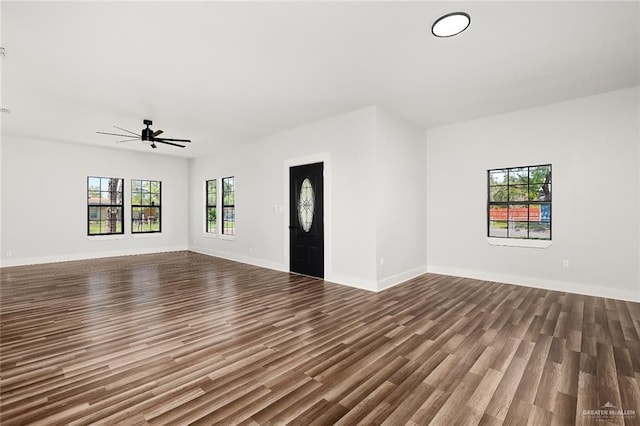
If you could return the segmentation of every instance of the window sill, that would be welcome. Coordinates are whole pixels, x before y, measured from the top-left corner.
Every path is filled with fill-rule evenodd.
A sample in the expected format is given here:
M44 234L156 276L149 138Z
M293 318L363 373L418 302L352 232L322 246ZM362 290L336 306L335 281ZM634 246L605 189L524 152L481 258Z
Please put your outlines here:
M217 233L205 232L203 233L203 237L208 238L218 238L218 234Z
M230 240L235 240L236 235L230 235L220 234L219 237L222 240L227 240L232 241Z
M163 236L161 232L153 232L149 233L132 233L131 236L134 239L155 238L159 238Z
M87 236L87 239L92 241L111 240L119 240L124 239L124 234L113 234L111 235L95 235Z
M533 240L508 238L504 238L486 237L488 244L498 246L520 247L529 248L538 248L543 249L547 248L552 245L552 240Z

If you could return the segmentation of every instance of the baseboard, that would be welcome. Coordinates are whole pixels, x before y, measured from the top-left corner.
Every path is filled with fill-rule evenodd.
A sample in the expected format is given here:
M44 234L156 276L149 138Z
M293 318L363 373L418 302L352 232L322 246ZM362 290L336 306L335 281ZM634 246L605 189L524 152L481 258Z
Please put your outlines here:
M547 280L529 277L511 275L482 271L432 265L427 265L427 272L431 273L469 278L535 288L593 296L636 302L640 302L640 291L636 292L611 288L554 280Z
M234 261L284 272L289 272L283 263L274 262L252 257L239 255L227 252L212 250L207 248L191 246L188 250L198 253ZM373 280L369 280L341 274L326 274L325 281L338 284L370 291L375 291L377 283Z
M325 276L325 281L350 287L369 291L376 292L395 286L425 273L426 271L426 266L422 266L378 281L342 274L330 273ZM261 267L279 271L288 272L284 264L276 262L268 261L262 259L209 249L207 248L191 246L188 250L198 253Z
M287 272L283 264L282 263L270 261L253 257L239 255L231 253L212 250L207 248L190 246L188 250L197 253L206 255L225 259L247 264L274 270Z
M421 275L427 272L427 267L428 266L424 265L389 277L377 281L377 287L378 291L380 291L396 286Z
M342 274L337 274L333 273L325 277L325 281L338 284L343 285L354 288L375 292L377 291L377 282L374 280L365 279Z
M167 252L184 251L188 250L188 246L174 246L170 247L158 247L138 249L132 249L113 251L69 254L52 256L45 256L26 258L2 259L0 267L5 267L31 265L81 260L85 260L103 258L122 256L161 253Z

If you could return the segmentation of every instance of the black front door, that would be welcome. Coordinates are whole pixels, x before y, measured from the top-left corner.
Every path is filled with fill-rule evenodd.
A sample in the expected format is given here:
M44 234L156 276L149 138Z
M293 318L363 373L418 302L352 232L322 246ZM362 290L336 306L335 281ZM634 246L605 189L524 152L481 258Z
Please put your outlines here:
M322 278L324 277L324 237L323 214L323 163L316 163L290 168L290 210L289 214L290 244L290 268L291 272Z

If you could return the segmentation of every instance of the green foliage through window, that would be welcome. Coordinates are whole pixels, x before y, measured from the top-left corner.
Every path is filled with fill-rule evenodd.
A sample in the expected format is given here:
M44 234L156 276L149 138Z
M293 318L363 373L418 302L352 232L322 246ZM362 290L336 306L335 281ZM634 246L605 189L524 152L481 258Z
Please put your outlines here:
M87 180L88 223L87 228L88 236L98 235L124 234L123 219L123 184L124 180L120 178L100 177L95 177L89 176Z
M222 234L229 235L235 235L235 177L227 177L222 179L222 197L223 219Z
M131 181L131 202L132 208L131 212L132 228L132 233L148 233L161 232L161 182L153 180L134 180Z
M551 240L551 164L546 165L528 166L488 170L488 201L487 205L488 229L488 237Z
M217 233L217 179L206 181L206 233Z

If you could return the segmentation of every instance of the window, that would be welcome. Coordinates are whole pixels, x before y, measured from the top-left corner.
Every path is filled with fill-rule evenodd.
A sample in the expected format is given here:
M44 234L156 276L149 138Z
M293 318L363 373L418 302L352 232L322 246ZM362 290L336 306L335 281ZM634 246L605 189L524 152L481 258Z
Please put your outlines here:
M508 168L488 170L488 237L525 239L551 240L551 164L543 165Z
M217 233L217 179L206 181L206 233Z
M88 236L103 235L124 234L123 219L123 179L119 178L99 177L87 177L88 226Z
M161 232L161 182L153 180L131 180L131 203L132 213L131 217L132 225L132 233L148 233Z
M234 177L222 178L222 197L223 219L222 234L229 235L235 235L235 188Z

